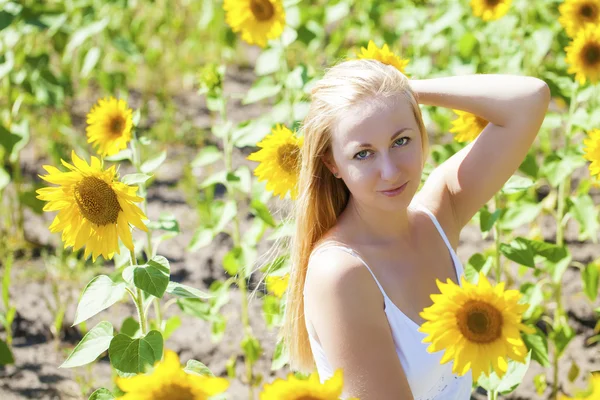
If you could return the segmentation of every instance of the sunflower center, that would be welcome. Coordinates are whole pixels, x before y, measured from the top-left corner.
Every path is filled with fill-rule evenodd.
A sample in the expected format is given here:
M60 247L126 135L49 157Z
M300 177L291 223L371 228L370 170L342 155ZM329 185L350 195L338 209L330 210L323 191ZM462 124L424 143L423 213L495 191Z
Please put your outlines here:
M592 4L586 4L581 7L580 11L580 15L586 19L591 20L595 19L597 12L597 11L596 7Z
M275 12L274 8L269 0L250 0L250 7L251 11L256 18L260 21L265 21L271 19Z
M493 7L497 6L497 4L501 1L499 0L486 0L486 2L489 7Z
M110 122L109 128L112 135L115 136L121 136L125 127L126 122L124 118L120 116L115 116L117 117L112 118Z
M117 224L118 215L121 210L116 193L106 182L96 177L84 177L75 187L74 196L81 213L86 219L97 225L103 226L109 224Z
M295 174L299 166L299 150L298 146L291 144L287 143L279 147L277 151L278 163L282 169L286 172L291 174Z
M152 391L151 400L194 400L197 398L191 390L189 386L181 384L177 382L169 382L168 384L160 386Z
M584 48L583 52L585 60L588 65L594 65L600 62L600 44L596 43L591 43L593 44L589 44Z
M295 397L295 399L293 400L319 400L323 398L321 397L317 397L310 395L303 395L300 397Z
M489 343L494 341L501 336L502 332L503 320L501 312L496 308L490 304L477 300L471 300L464 304L458 316L458 324L461 332L465 338L472 342L481 343Z

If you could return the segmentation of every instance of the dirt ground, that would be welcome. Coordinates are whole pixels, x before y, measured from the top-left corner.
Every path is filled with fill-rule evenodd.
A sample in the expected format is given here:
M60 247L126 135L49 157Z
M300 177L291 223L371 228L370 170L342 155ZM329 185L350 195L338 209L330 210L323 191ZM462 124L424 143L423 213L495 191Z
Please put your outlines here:
M4 400L17 399L82 399L82 391L103 386L110 387L111 371L107 355L88 368L62 369L58 367L81 337L79 330L70 327L75 314L76 301L85 283L71 284L66 281L62 291L65 296L70 292L74 300L68 307L61 340L54 341L50 332L52 317L45 302L40 299L52 296L50 283L24 275L23 271L43 271L45 267L40 256L29 260L16 259L13 269L11 297L18 311L15 323L13 348L16 364L0 368L0 398ZM226 235L220 235L207 247L194 253L184 251L198 223L196 212L188 204L177 183L182 178L184 165L192 161L198 149L182 147L169 147L167 163L160 168L148 194L150 219L156 220L162 210L177 216L182 234L161 244L157 252L169 259L173 276L180 282L204 290L213 280L226 278L226 274L220 267L220 261L232 243ZM192 358L202 361L218 376L226 376L225 363L231 354L238 354L237 373L242 377L244 368L239 344L242 338L239 291L233 288L229 303L222 310L227 319L227 327L222 341L213 344L210 339L210 324L182 314L182 325L168 340L165 346L178 352L183 363ZM567 372L574 360L583 371L600 370L600 355L596 344L589 346L584 341L592 336L595 323L593 310L599 303L591 304L581 293L582 287L578 269L570 267L563 276L564 300L570 323L577 333L560 362L560 383L566 389L584 386L582 373L572 385L567 381ZM252 328L266 351L254 370L262 374L267 382L287 374L287 369L273 373L270 369L277 331L266 329L259 300L255 299L250 305ZM49 234L48 227L54 215L37 215L26 209L26 234L28 240L50 249L59 245L60 235ZM203 98L193 93L176 98L180 106L180 118L192 121L195 127L206 128L210 123ZM463 230L457 253L464 265L473 253L493 245L493 237L483 238L476 226L468 226ZM566 236L574 259L585 264L600 257L600 246L589 241L580 243L577 239L577 224L569 223ZM536 363L532 363L522 383L514 393L500 398L513 399L547 399L550 391L549 387L541 396L535 392L533 377L545 371ZM33 140L24 151L22 161L25 176L32 178L42 172L41 165L47 162L44 149ZM107 320L119 327L125 316L135 315L132 303L123 301L102 312L88 322L89 329L102 320ZM241 106L237 100L230 106L229 115L236 122L254 117L265 111L267 106ZM242 72L233 73L226 89L231 92L244 92L251 83L250 75ZM230 399L248 399L248 389L238 380L232 380L228 393ZM543 237L552 243L555 237L554 221L549 215L541 219ZM79 102L72 112L75 121L82 121L93 100ZM236 150L234 165L255 166L243 158L253 149ZM486 399L485 391L480 388L473 393L473 399ZM251 218L242 218L242 232L251 225ZM593 193L595 205L600 203L600 197L597 191ZM525 234L529 227L523 227L514 234ZM166 316L176 313L176 307L171 307ZM549 369L546 373L550 385L552 376ZM576 175L582 176L587 172L581 168ZM260 251L269 248L264 242Z

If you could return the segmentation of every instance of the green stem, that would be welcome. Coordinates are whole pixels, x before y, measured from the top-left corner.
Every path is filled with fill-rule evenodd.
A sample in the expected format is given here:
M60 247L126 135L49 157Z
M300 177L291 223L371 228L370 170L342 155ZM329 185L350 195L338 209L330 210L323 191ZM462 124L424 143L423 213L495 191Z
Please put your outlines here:
M249 319L247 292L245 269L238 272L237 283L240 290L241 302L242 323L245 332L251 331ZM230 139L230 132L227 132L223 139L224 143L224 161L227 175L233 171L232 160L232 156L233 146ZM249 400L254 400L253 377L253 368L251 360L245 356L246 378L248 382L249 390ZM233 219L233 228L232 237L234 248L239 247L241 243L239 215L236 213ZM221 123L226 122L226 98L224 96L220 112L221 116ZM226 193L235 200L235 192L230 185Z
M498 395L497 391L488 391L488 399L491 400L497 400L498 396Z
M499 252L500 244L500 238L501 234L500 225L500 220L498 219L494 225L495 247L496 250L494 259L495 267L495 275L496 283L499 283L501 279L501 275L500 250ZM494 196L495 212L501 208L499 194L496 193Z
M140 327L143 335L145 335L147 331L146 327L146 323L145 312L143 306L143 298L141 289L137 288L134 294L128 287L127 289L133 297L135 305L137 310ZM131 259L131 265L133 266L137 265L137 262L134 250L130 251Z
M558 192L558 199L557 212L555 216L557 229L556 240L557 246L564 246L564 230L567 221L562 221L565 213L566 198L570 193L571 179L570 175L559 183ZM577 93L579 85L574 81L572 89L571 101L567 120L567 124L565 132L565 142L564 149L568 152L572 131L572 119L577 103ZM556 399L558 395L559 359L558 350L556 345L554 345L553 358L553 379L551 395L551 399ZM561 281L554 283L554 294L556 305L554 312L554 322L556 324L564 313L562 303L562 292Z

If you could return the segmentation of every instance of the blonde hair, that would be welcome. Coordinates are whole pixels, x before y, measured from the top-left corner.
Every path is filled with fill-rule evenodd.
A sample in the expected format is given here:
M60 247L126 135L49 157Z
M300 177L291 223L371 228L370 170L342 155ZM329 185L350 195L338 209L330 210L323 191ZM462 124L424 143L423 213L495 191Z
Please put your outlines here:
M334 177L321 159L330 151L333 128L344 112L366 99L384 99L400 95L408 101L411 106L421 134L424 167L429 149L429 142L419 106L407 77L394 67L371 59L361 59L344 61L326 70L325 76L311 89L311 104L307 115L301 125L300 129L304 136L298 185L298 197L294 202L292 214L295 218L295 232L290 241L290 259L291 267L283 325L279 334L288 353L290 369L304 373L311 373L315 366L304 318L304 286L310 255L315 245L336 222L338 217L347 205L350 193L343 181Z

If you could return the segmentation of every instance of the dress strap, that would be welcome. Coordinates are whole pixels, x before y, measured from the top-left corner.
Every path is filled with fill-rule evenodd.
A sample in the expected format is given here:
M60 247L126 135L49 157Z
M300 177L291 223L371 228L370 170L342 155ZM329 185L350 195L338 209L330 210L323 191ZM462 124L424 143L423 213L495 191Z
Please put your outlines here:
M370 268L360 255L359 255L352 249L346 246L340 245L325 245L313 252L313 256L316 254L329 249L336 248L344 251L360 260L361 262L367 269L371 274L383 295L384 297L388 297L387 296L383 288L379 282Z
M453 249L444 231L434 214L427 208L423 205L419 203L416 204L416 205L418 209L423 210L430 218L433 222L435 226L451 253L453 253Z

